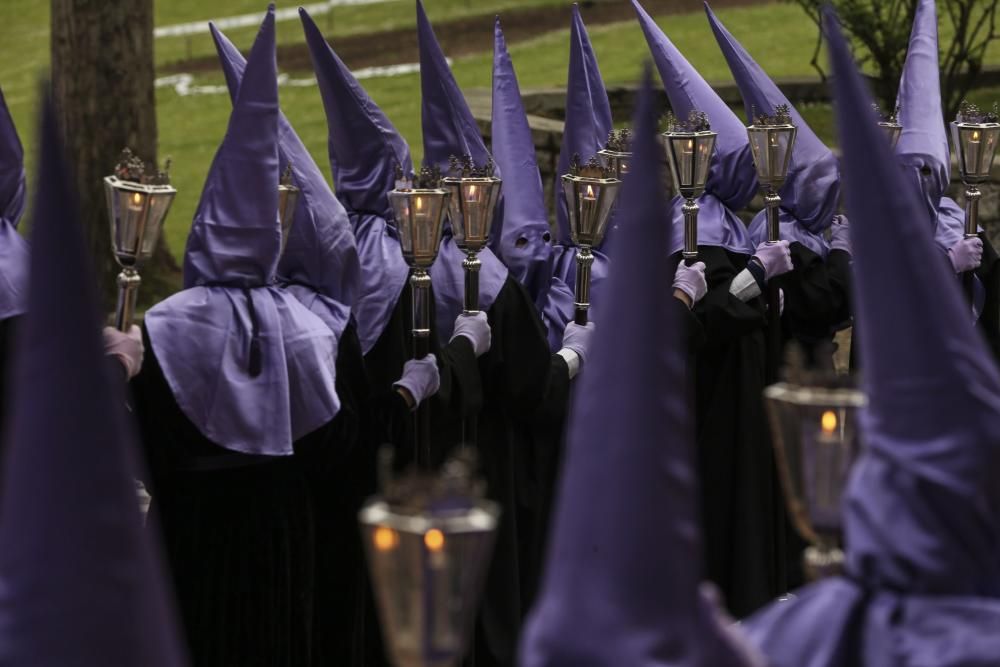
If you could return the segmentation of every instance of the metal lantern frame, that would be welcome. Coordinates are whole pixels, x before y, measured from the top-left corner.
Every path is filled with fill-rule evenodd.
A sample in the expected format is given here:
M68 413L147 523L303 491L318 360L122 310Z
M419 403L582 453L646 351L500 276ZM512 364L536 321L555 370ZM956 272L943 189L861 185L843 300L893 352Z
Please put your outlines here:
M622 181L631 169L632 152L631 148L632 138L631 130L627 127L610 132L606 147L597 152L597 156L616 178Z
M146 183L124 179L115 174L104 178L104 182L110 226L111 248L117 262L122 269L116 278L119 290L115 316L115 326L122 331L127 331L131 326L134 316L138 291L141 281L139 269L153 254L163 225L177 192L175 188L165 183Z
M411 471L399 479L389 481L381 496L370 499L361 510L358 516L387 651L397 667L457 667L467 651L493 548L501 511L499 505L482 497L483 485L471 476L472 452L466 450L460 458L446 462L440 475ZM383 480L388 477L392 456L382 455Z
M460 158L452 156L450 168L453 174L444 178L442 184L451 192L448 214L452 232L456 243L466 254L462 264L465 279L464 292L464 314L472 314L479 312L479 274L482 266L477 254L488 244L498 202L502 191L502 179L494 174L494 166L491 159L481 167L475 165L471 157L467 155Z
M602 242L619 194L621 182L610 169L599 163L596 156L585 165L580 165L578 156L574 156L570 172L562 176L563 191L565 196L571 236L577 248L576 260L577 266L575 285L575 323L582 325L587 324L590 305L590 278L594 257L592 249Z
M883 120L878 122L878 125L885 135L892 150L896 148L900 139L903 128L901 124L894 120Z
M674 188L685 201L682 207L684 219L684 247L681 254L687 263L692 263L698 258L698 221L699 207L696 200L703 194L707 182L718 134L710 129L697 130L674 129L661 135Z
M838 574L844 562L844 555L841 548L843 519L841 505L850 469L863 449L858 428L858 412L867 405L867 397L843 376L837 376L830 382L783 382L768 386L763 392L770 420L777 466L789 514L798 532L810 544L803 557L810 580Z

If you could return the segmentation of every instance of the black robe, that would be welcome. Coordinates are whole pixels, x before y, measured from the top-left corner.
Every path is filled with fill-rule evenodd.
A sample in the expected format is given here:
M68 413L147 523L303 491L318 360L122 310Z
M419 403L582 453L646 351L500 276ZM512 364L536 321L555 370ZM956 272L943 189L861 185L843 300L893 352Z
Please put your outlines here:
M413 357L411 314L412 292L407 282L378 340L364 357L365 371L367 377L362 449L353 491L355 502L377 493L378 450L389 445L394 453L394 466L397 471L415 464L415 417L402 397L391 385L402 377L404 364ZM432 305L431 319L430 352L435 355L440 375L440 389L430 400L432 463L435 467L441 464L462 440L463 421L476 415L484 402L478 362L472 345L464 336L442 345L439 340ZM359 584L365 592L359 615L362 640L349 662L335 664L356 667L377 667L389 665L380 629L373 590L368 571L365 567L359 574Z
M432 328L431 350L438 356L442 387L431 402L434 464L440 464L458 445L475 438L480 473L486 482L488 497L500 504L502 512L473 642L474 662L478 667L515 665L520 626L534 596L547 522L570 383L565 360L551 353L542 323L528 294L516 280L508 277L487 313L492 333L491 350L477 360L469 343L461 337L443 346L436 339L436 324ZM373 394L375 438L395 442L404 457L412 439L412 421L384 416L398 413L399 398L391 389L391 383L400 377L404 362L411 357L410 292L407 285L383 333L366 358ZM365 666L383 664L381 657L365 662Z
M733 278L746 267L749 257L717 247L701 246L698 259L705 262L709 292L693 309L704 330L704 343L694 359L696 428L701 487L706 576L720 588L730 611L738 618L747 615L786 590L784 508L776 472L774 455L769 438L762 395L764 385L766 357L765 342L766 312L761 297L745 303L728 292Z
M293 457L253 457L223 449L204 437L179 408L144 329L146 354L142 371L132 381L133 403L151 473L146 485L152 496L149 526L159 523L194 666L297 667L314 663L313 646L317 633L336 633L338 628L316 628L316 602L325 600L317 591L317 550L313 471L336 469L355 445L359 410L348 391L341 394L342 408L333 421L295 442ZM338 388L348 379L349 346L343 344L338 357Z
M831 250L826 259L796 241L790 247L793 265L793 271L776 278L777 284L784 292L784 311L781 319L783 351L792 340L800 346L807 366L833 371L833 338L838 330L850 325L850 254L842 250ZM780 359L769 359L768 363L779 369L784 365L785 360L783 355ZM774 377L781 377L776 371Z

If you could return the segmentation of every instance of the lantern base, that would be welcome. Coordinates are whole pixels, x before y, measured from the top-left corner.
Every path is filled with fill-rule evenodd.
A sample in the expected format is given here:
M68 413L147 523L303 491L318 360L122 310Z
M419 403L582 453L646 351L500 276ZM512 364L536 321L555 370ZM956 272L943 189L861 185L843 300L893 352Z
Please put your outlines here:
M839 547L821 543L807 547L804 552L803 559L807 581L815 581L836 576L843 573L845 561L845 554Z
M136 305L138 289L141 283L141 277L134 268L126 267L117 275L117 282L119 291L116 309L115 326L120 331L125 332L132 326Z

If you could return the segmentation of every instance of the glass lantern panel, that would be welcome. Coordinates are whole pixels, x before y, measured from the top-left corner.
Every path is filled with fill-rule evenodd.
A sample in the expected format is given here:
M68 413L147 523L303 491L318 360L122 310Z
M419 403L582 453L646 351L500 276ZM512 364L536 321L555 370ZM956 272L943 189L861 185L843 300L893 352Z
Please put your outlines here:
M485 246L488 241L497 202L499 197L501 181L497 178L447 179L452 192L449 204L449 213L453 231L457 244L462 248L468 250L478 250Z
M465 654L493 542L493 529L451 531L446 525L430 522L424 531L415 532L385 524L365 525L363 529L369 566L372 576L385 642L397 665L426 665L448 667L455 665Z
M572 238L577 245L593 247L600 244L603 239L611 212L616 202L620 181L574 178L564 178L564 191L567 201L567 207Z
M781 184L786 178L797 129L791 126L751 126L748 131L752 151L759 180L764 185L775 187Z
M667 152L676 189L681 190L693 187L697 181L696 166L696 141L694 136L688 135L667 135Z
M959 132L960 150L960 171L966 176L980 179L987 178L991 169L996 152L1000 126L982 125L960 126Z
M449 193L444 190L414 190L412 191L394 191L390 193L390 200L393 207L404 258L413 266L428 268L433 262L437 254L442 232L443 216Z
M704 188L707 180L711 164L711 159L714 151L717 135L714 133L697 136L696 142L696 167L694 177L694 185L700 189Z
M151 256L157 244L165 220L177 191L164 191L162 192L155 192L149 195L150 201L142 247L143 260Z
M850 468L859 453L859 442L857 430L856 407L842 404L802 404L769 396L767 401L775 440L777 460L787 504L796 527L804 538L814 543L823 535L839 535L842 525L842 501Z

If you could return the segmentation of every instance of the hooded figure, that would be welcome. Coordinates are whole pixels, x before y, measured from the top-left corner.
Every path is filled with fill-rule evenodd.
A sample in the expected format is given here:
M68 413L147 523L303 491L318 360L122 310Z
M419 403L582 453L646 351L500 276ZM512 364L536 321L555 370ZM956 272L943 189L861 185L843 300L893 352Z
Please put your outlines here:
M504 508L476 636L476 665L513 665L521 621L533 597L547 517L548 486L554 478L561 433L550 432L551 425L561 426L569 390L570 363L578 364L585 354L586 340L591 329L571 325L563 337L563 349L553 354L535 302L524 286L504 269L502 279L492 299L484 301L486 276L481 276L481 305L488 316L493 338L490 351L480 359L485 405L478 419L478 450L490 496ZM478 166L491 159L469 108L448 67L419 0L417 1L418 31L421 46L425 163L444 168L450 155L470 155ZM449 298L461 303L461 252L443 250L453 240L447 238L431 271L441 315L441 293L450 283L457 286ZM500 264L486 249L480 255L487 271L487 260ZM519 192L508 190L508 201L512 204Z
M337 393L342 405L338 416L346 430L360 427L361 404L368 390L361 348L357 335L357 323L350 316L361 279L353 231L346 212L284 114L279 114L279 165L283 174L288 167L300 192L292 228L277 273L286 290L322 319L337 337ZM326 629L314 635L312 654L315 665L364 665L363 625L364 615L357 612L365 606L368 582L359 533L356 529L357 514L372 488L358 481L372 477L371 448L329 447L323 454L325 464L310 467L315 479L317 560L315 593L315 627ZM237 98L246 64L244 57L214 24L209 24L234 103Z
M822 581L799 591L794 601L776 603L743 624L774 667L896 666L974 667L995 665L1000 654L1000 566L1000 497L996 483L1000 462L996 434L1000 428L1000 374L969 319L966 303L927 226L913 227L905 244L898 243L899 229L923 214L922 197L914 182L902 175L885 138L869 115L872 100L833 14L825 17L831 57L837 124L843 153L847 209L852 221L860 351L868 403L860 422L864 451L850 474L845 501L846 575Z
M661 294L662 284L673 276L673 261L663 261L671 224L659 174L664 160L656 135L657 112L648 72L636 110L632 170L625 180L618 220L624 231L616 245L616 268L607 282L608 299L597 307L602 321L616 323L597 332L589 366L574 401L554 530L541 597L527 621L518 663L525 667L660 667L749 667L756 663L749 650L726 627L702 592L697 484L690 408L687 397L687 358L682 324Z
M761 396L766 377L765 306L760 296L766 281L792 269L787 242L754 248L744 225L734 212L748 205L758 185L745 126L670 41L637 1L632 2L675 116L686 120L694 110L705 114L718 135L698 219L698 260L704 263L707 292L693 310L704 326L704 350L696 356L696 435L701 467L707 576L721 588L731 612L742 617L788 589L784 555L786 523ZM666 247L672 256L683 248L682 198L676 196L671 203L672 236Z
M561 175L568 173L574 156L585 163L605 148L613 126L609 100L599 69L597 60L578 6L575 2L572 7L572 19L570 31L570 46L564 131L558 162L555 188L557 231L555 254L555 273L572 291L576 278L576 248L571 237L566 199L562 189ZM591 304L600 303L601 286L608 274L610 262L607 253L602 251L610 246L614 223L613 217L609 224L602 244L593 250L594 260L591 270Z
M973 301L980 326L996 356L1000 357L1000 258L984 234L977 239L964 239L965 223L965 210L945 194L950 186L951 160L947 130L943 120L940 82L937 14L934 0L920 0L916 12L898 94L899 122L904 127L897 146L897 155L909 179L921 187L924 215L913 220L926 220L929 214L935 239L942 251L948 254L956 273L974 272Z
M28 244L17 231L17 226L25 209L26 197L26 188L23 164L23 149L4 98L0 91L0 331L0 339L6 338L6 321L25 312L26 289L29 259Z
M179 667L187 663L156 535L143 528L133 480L141 473L140 455L126 407L120 367L104 360L100 341L97 299L69 173L50 100L46 97L42 116L38 197L34 209L33 243L43 261L33 262L28 309L16 338L13 377L19 389L8 401L0 522L4 547L0 552L0 660L6 665L63 665L69 667L94 667L106 665L147 665L151 667ZM66 299L66 285L76 285L74 298Z
M421 64L422 122L425 166L438 168L444 176L448 174L450 158L468 156L480 168L492 159L483 141L478 127L452 74L421 3L417 1L417 26ZM456 245L450 226L446 226L438 255L429 272L434 285L438 327L442 335L451 336L450 325L464 309L464 271L461 265L467 254ZM477 255L482 264L479 277L479 307L486 313L496 300L507 279L508 269L487 247Z
M329 132L328 148L337 197L345 207L353 224L362 261L362 283L366 286L356 310L371 393L371 430L365 437L375 446L388 442L397 444L397 463L405 464L411 456L414 434L409 399L404 400L397 389L404 385L416 403L434 396L431 406L434 456L442 459L462 438L462 420L478 413L483 401L477 356L489 349L489 327L484 318L458 316L459 324L448 343L439 345L439 321L432 308L430 345L432 354L425 360L411 360L413 347L411 313L411 290L388 196L400 175L407 179L414 172L407 143L342 62L304 9L300 14L326 114ZM375 481L372 473L367 482L374 493Z
M212 164L188 240L184 265L185 289L152 308L145 317L148 355L142 372L133 381L137 412L152 466L152 495L163 521L168 553L193 655L197 663L305 665L311 649L314 539L313 507L304 470L318 466L311 458L335 456L353 446L349 416L339 418L343 403L336 390L338 336L328 323L275 283L282 236L278 219L279 116L272 4L249 55L225 136Z
M782 338L797 340L813 361L832 368L832 338L836 329L850 318L848 303L849 245L841 237L847 234L846 218L835 216L840 198L840 175L837 159L812 130L791 103L743 47L718 19L706 3L705 7L709 22L743 98L748 119L752 122L755 113L771 114L779 106L786 106L798 131L787 177L779 192L782 202L780 213L780 237L789 240L795 271L780 279L785 296ZM755 245L766 240L766 211L760 211L748 228ZM833 250L824 235L837 218L838 223L834 231ZM826 348L825 358L816 358L817 347ZM770 359L771 364L781 364L782 359Z
M516 76L498 17L494 33L492 139L493 155L498 168L504 175L503 189L506 194L500 217L498 249L504 263L533 299L547 331L550 348L554 351L560 349L565 327L574 317L574 290L558 276L553 275L555 256L544 198L544 190L536 159L535 148Z

